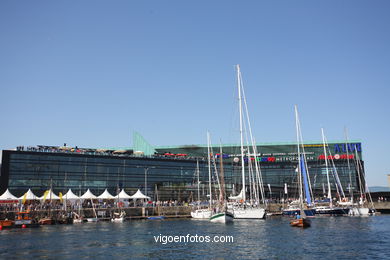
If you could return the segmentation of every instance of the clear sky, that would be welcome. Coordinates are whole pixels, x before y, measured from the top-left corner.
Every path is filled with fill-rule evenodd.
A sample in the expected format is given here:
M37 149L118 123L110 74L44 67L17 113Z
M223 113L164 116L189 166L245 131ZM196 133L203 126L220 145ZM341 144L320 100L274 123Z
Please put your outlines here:
M361 139L369 186L386 186L386 174L390 174L390 161L387 155L390 148L390 108L390 1L329 0L325 1L228 1L138 1L132 0L100 1L96 0L70 1L25 1L1 0L0 5L0 108L1 114L0 149L14 148L19 145L67 145L83 147L132 147L132 132L139 131L152 145L206 144L206 130L211 131L214 142L239 143L238 126L233 119L237 116L237 104L235 64L241 65L253 131L258 142L290 142L295 140L294 103L299 107L303 136L306 141L320 141L323 126L328 140L344 140L344 126L348 129L350 139Z

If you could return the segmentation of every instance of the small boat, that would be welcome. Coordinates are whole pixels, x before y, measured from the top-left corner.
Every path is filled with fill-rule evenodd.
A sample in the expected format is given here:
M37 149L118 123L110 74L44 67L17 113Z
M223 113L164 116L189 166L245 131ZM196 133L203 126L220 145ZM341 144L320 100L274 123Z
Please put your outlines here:
M86 218L87 222L97 222L100 220L96 217L92 217L94 218Z
M46 217L39 219L38 224L41 225L53 225L54 223L54 221L52 217Z
M121 211L120 213L116 212L114 212L114 214L111 220L111 222L123 222L125 219L126 214L125 211Z
M311 225L311 224L310 220L304 217L301 217L300 215L296 215L298 216L294 219L290 221L290 225L293 226L297 227L301 227L305 228L306 227L310 227Z
M36 227L40 225L36 222L36 221L31 218L30 213L29 211L21 211L16 213L16 218L14 222L14 225L17 227Z
M148 217L147 219L152 220L162 220L166 218L165 216L150 216L152 217Z
M14 225L14 221L6 219L4 220L0 220L0 226L1 228L5 228L12 227Z
M74 223L80 223L85 222L84 218L79 214L75 213L77 212L72 212L73 222Z

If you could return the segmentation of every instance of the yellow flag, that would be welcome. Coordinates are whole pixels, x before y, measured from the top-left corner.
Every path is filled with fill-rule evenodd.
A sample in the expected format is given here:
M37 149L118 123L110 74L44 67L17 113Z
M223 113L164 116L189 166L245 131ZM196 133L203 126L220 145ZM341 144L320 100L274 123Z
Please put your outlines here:
M26 192L23 197L22 204L25 204L27 195L27 192Z
M43 197L43 201L45 201L48 194L49 194L49 190L46 190Z
M62 196L63 198L62 192L59 192L60 203L61 201L61 204L63 200Z

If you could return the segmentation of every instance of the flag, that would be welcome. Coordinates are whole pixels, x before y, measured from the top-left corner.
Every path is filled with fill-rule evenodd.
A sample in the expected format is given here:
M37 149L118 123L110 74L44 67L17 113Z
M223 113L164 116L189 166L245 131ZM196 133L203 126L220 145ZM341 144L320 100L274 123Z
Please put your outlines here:
M26 192L23 197L22 204L25 204L27 195L27 192Z
M284 186L284 193L287 194L288 194L287 183L285 183Z
M59 192L60 203L61 202L62 204L63 198L62 192Z
M49 194L49 190L46 190L43 197L43 201L45 201L48 194Z

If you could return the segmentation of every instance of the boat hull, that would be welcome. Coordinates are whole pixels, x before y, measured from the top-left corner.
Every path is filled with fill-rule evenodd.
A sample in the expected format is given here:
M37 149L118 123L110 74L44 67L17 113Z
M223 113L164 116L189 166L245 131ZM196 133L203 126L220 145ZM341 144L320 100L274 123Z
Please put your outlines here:
M335 216L348 215L349 211L349 209L347 208L316 208L316 210L315 214L318 215L328 215Z
M54 222L52 218L43 218L39 220L38 223L38 224L43 225L50 225L54 224Z
M370 214L370 209L368 208L359 208L355 207L350 209L349 214L351 216L369 216Z
M287 210L283 210L283 215L291 216L300 215L300 209L285 209ZM307 217L314 217L316 214L316 210L314 209L305 209L304 211Z
M112 217L111 222L119 222L117 223L121 222L124 222L125 218L124 220L124 217L119 217L117 218L113 218Z
M191 217L195 219L208 219L210 218L212 214L211 210L207 209L199 209L191 212Z
M233 210L234 218L237 219L265 219L266 215L266 213L265 209L261 208L234 208Z
M210 222L221 223L228 223L233 222L234 216L232 213L228 212L221 212L223 213L218 213L211 216L210 218Z
M12 227L14 225L14 221L10 220L0 220L0 226L3 228Z
M87 218L87 222L98 222L98 218Z
M298 218L300 219L295 219L290 221L290 225L294 227L303 227L301 228L310 227L311 225L311 224L310 220L309 220L305 218Z

